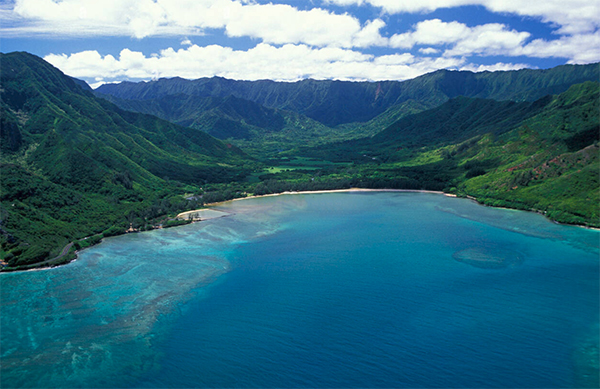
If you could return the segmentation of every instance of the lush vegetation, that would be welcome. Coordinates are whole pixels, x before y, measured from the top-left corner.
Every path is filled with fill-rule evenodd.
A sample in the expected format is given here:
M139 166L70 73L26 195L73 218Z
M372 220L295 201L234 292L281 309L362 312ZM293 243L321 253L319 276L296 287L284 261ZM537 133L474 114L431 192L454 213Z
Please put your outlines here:
M486 73L440 71L407 82L353 83L308 80L296 83L242 82L216 78L191 81L179 79L102 87L112 102L96 97L84 83L70 78L37 57L24 53L2 54L0 101L0 255L6 270L55 265L73 259L75 251L98 243L102 238L136 230L175 226L188 221L174 220L175 214L211 203L247 196L294 191L337 189L353 187L438 190L476 198L484 204L540 211L556 221L600 227L599 92L598 75L598 65L566 66L548 70ZM158 119L152 113L174 122Z
M189 96L181 94L148 100L124 100L108 95L98 95L113 102L123 109L138 112L151 114L180 125L203 131L217 138L240 147L249 154L259 158L265 155L275 155L285 150L303 145L315 146L327 142L346 139L345 135L319 122L299 113L280 109L266 107L257 103L232 96L224 97L209 97Z
M236 81L218 77L187 80L179 78L165 79L150 82L136 83L107 84L97 89L97 92L128 100L150 100L179 95L206 97L224 97L233 96L260 104L266 107L282 109L300 113L331 127L347 123L366 122L385 112L392 106L412 100L426 108L433 108L454 97L462 96L497 100L534 101L546 95L562 93L574 84L589 81L597 81L600 77L598 65L567 65L545 70L524 70L505 72L492 72L474 73L466 71L460 72L442 70L403 82L390 81L380 82L357 82L305 80L291 83L265 80L259 81Z
M104 85L96 90L97 95L108 99L124 109L151 114L181 125L199 129L239 147L255 157L273 157L282 152L294 155L301 146L314 146L375 135L401 118L436 107L451 99L460 96L501 101L532 102L546 95L562 93L574 84L589 81L597 81L600 77L598 65L569 65L547 70L525 70L505 72L484 73L460 72L442 70L403 82L355 82L307 80L291 83L264 81L235 81L218 77L189 80L179 78L165 79L143 83L128 83Z
M486 170L486 174L466 180L458 186L462 191L476 197L487 204L507 206L514 208L539 210L555 221L600 227L600 188L599 179L600 169L598 141L600 137L599 96L600 84L588 82L574 86L564 93L554 98L541 113L525 121L517 128L501 136L495 142L486 137L468 150L468 161L475 164L491 160L497 161L498 167Z
M374 137L310 148L300 149L300 153L311 158L281 158L268 161L270 165L282 167L266 169L258 178L259 184L249 184L237 190L241 193L267 194L285 191L313 190L356 187L442 190L462 196L473 196L484 204L539 211L560 222L600 227L600 168L598 142L600 135L599 83L588 82L572 86L569 90L557 96L549 96L532 103L498 102L491 100L456 98L434 109L401 119Z
M184 193L197 191L206 183L243 179L257 164L237 148L226 144L200 131L175 125L152 116L124 111L83 89L70 78L37 57L24 53L2 54L0 107L2 115L1 138L1 193L0 256L11 267L25 266L58 256L68 243L112 229L124 232L131 222L142 224L138 219L143 217L144 225L162 224L155 218L197 206L182 197Z

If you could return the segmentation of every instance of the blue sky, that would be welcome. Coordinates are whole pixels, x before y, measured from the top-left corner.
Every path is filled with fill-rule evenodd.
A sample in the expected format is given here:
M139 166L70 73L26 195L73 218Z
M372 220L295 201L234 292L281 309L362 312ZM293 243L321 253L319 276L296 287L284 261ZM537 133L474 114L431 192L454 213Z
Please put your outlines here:
M0 48L1 52L26 51L44 58L67 74L83 79L94 86L108 82L148 80L163 77L197 78L215 76L246 80L267 79L294 81L306 78L352 80L406 80L441 68L477 71L510 70L524 68L548 68L563 64L600 62L600 1L591 0L419 0L90 0L17 0L0 2Z

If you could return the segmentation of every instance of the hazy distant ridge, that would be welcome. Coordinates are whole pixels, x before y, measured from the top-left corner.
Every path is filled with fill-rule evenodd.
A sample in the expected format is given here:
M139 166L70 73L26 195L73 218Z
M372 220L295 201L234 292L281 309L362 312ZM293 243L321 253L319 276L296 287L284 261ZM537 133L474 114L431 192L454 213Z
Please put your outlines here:
M128 100L146 100L159 99L165 96L181 95L205 97L222 97L233 96L255 102L268 107L288 110L300 113L331 127L346 123L369 121L393 106L411 100L421 103L428 108L433 108L454 97L461 96L499 100L534 101L548 94L557 94L566 91L571 85L587 81L598 81L600 77L600 64L583 65L565 65L543 70L524 69L516 71L475 73L467 71L453 71L441 70L406 81L357 82L325 80L321 81L309 79L291 83L266 80L256 81L238 81L217 77L188 80L180 78L162 79L156 81L135 83L106 84L96 89L96 93L109 95Z

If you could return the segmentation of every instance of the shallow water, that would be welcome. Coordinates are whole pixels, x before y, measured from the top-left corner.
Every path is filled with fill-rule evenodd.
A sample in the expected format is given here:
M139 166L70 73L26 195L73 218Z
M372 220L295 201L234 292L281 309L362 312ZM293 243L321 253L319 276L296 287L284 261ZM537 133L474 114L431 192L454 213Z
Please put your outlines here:
M1 275L1 387L567 387L598 386L599 258L599 232L554 224L536 214L483 207L466 200L424 193L350 193L292 195L245 200L220 206L229 216L173 229L116 237L82 253L77 262L51 270Z

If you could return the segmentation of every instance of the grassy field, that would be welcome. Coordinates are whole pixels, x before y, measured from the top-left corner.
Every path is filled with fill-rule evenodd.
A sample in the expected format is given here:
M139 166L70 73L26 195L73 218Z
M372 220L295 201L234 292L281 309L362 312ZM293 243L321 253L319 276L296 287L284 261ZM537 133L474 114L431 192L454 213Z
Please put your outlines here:
M268 166L262 170L252 173L246 178L245 182L250 183L257 183L261 181L260 177L267 175L274 175L287 172L296 171L317 171L325 169L343 167L353 165L349 162L333 162L315 158L296 156L291 158L285 157L278 159L272 159L266 162Z

